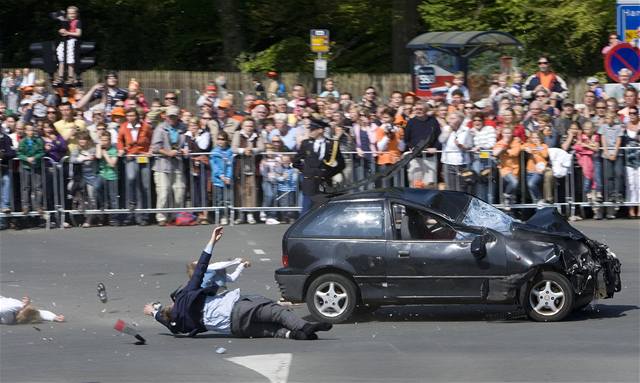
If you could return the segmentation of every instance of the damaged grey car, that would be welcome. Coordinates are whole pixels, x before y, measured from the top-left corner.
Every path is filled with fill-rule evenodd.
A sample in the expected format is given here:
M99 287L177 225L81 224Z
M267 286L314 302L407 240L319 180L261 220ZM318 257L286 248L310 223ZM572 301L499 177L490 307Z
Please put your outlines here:
M335 323L347 320L357 310L372 310L383 305L426 304L516 304L522 306L531 320L539 321L560 321L573 311L582 309L595 299L609 298L621 290L620 261L606 245L590 239L571 225L553 208L542 209L525 222L519 221L474 196L460 192L402 188L391 188L344 195L333 198L307 214L290 227L283 237L283 266L274 273L283 297L290 302L306 302L310 313L318 320Z

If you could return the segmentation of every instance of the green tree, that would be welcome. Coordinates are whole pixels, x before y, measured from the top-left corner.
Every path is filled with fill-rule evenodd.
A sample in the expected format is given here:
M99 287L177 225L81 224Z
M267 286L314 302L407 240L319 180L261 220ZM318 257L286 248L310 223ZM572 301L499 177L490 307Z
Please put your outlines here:
M534 70L536 60L539 55L546 55L553 61L556 71L572 76L586 75L602 70L602 57L599 50L606 42L607 34L615 27L615 4L609 0L485 0L478 1L466 0L450 0L445 3L434 0L425 0L419 7L419 11L429 31L474 30L499 30L511 33L523 43L524 47L521 57L526 64L525 69Z

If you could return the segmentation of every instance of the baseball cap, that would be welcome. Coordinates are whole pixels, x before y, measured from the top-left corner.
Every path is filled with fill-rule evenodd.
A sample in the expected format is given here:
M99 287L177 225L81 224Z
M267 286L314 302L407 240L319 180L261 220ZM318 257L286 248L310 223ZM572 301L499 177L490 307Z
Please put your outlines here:
M589 77L587 80L587 84L590 85L598 84L599 82L599 80L595 77Z
M180 112L180 109L176 106L169 106L166 110L166 115L169 116L179 116Z
M220 102L219 100L218 108L222 109L226 109L230 108L231 104L231 102L227 100L221 100Z
M126 115L125 112L124 108L120 107L115 107L111 112L111 116L119 116L123 117Z
M217 89L218 88L214 85L209 85L206 87L206 91L216 91Z

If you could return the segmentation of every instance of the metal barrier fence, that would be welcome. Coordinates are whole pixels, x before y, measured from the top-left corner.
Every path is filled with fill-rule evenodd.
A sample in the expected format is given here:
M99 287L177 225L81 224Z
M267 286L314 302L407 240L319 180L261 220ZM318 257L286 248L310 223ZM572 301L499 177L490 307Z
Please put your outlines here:
M97 161L85 163L66 157L57 162L45 156L36 164L26 164L16 158L2 172L2 212L0 220L12 217L43 216L47 229L53 219L61 228L64 221L75 225L86 222L91 223L102 215L107 216L112 224L130 223L149 224L153 213L156 221L168 220L167 214L194 212L199 219L208 221L211 213L214 223L227 220L231 224L255 220L254 213L260 214L259 218L292 221L301 208L300 177L288 164L293 158L294 152L270 153L249 156L235 155L227 158L209 152L195 153L169 160L173 167L164 173L154 171L153 167L161 156L120 156L117 166L117 179L108 180L98 176ZM441 163L442 152L426 153L410 162L407 168L395 172L388 177L365 185L359 190L392 186L400 187L413 186L423 174L416 175L413 161L426 161L434 181L430 187L470 192L502 209L540 207L538 198L546 201L545 205L562 209L573 216L578 208L611 209L623 206L639 206L639 201L624 199L625 173L630 180L633 174L638 180L640 149L633 147L621 148L615 160L593 155L591 167L573 154L565 176L555 177L548 166L533 184L526 173L526 153L520 153L520 171L515 182L499 174L499 165L489 150L470 154L470 162L463 166L453 166ZM371 176L380 170L373 152L344 152L345 170L333 178L334 185L345 186ZM512 187L514 199L510 204L504 199L506 187ZM230 178L223 182L221 175ZM634 188L640 188L638 181Z

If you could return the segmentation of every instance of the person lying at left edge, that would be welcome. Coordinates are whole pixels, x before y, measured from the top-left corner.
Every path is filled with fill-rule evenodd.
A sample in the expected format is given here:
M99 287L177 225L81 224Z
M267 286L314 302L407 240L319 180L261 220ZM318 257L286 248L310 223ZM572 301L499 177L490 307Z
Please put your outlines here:
M203 332L210 331L246 338L270 337L300 340L313 340L318 339L316 332L330 330L332 325L328 323L318 323L305 321L288 309L265 297L254 295L241 295L239 289L232 290L217 294L218 284L207 287L201 287L215 244L220 240L223 234L223 227L216 227L198 261L192 276L186 286L175 294L174 302L164 307L149 303L144 306L144 314L152 316L166 327L174 334L187 334L191 337Z

